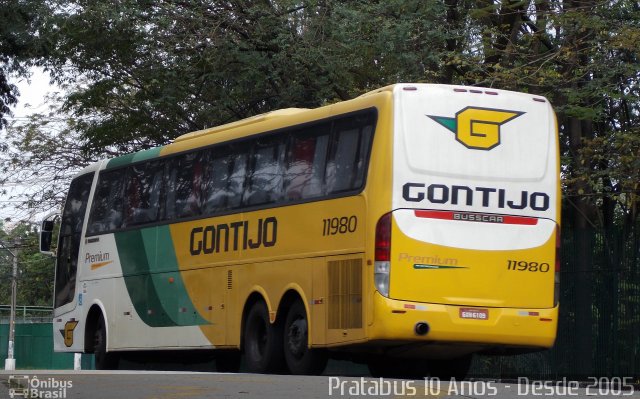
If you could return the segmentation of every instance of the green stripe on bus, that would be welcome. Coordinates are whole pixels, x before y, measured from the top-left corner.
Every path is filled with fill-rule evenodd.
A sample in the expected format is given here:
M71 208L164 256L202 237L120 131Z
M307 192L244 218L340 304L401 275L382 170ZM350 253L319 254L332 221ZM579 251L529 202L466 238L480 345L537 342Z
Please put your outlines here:
M201 316L193 304L187 291L180 273L176 255L174 249L169 226L166 225L142 230L142 236L149 261L152 282L159 299L167 315L179 326L209 324L206 320Z
M127 165L135 162L147 160L158 157L163 147L158 147L151 149L129 154L124 155L116 158L111 159L108 163L106 168L109 169Z
M150 274L149 262L146 251L142 250L144 243L140 230L132 230L115 233L115 238L126 287L132 302L137 313L144 323L152 327L176 326L177 325L166 313L158 296Z
M141 319L148 325L154 327L201 325L208 323L197 311L188 294L180 273L168 225L137 230L126 231L115 234L118 250L126 287L136 311Z

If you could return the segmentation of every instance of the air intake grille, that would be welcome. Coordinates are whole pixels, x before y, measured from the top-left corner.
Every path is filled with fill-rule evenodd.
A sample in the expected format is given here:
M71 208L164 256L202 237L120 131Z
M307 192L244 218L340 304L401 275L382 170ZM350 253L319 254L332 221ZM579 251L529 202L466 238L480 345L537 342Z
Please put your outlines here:
M362 328L362 259L348 259L346 260L332 261L328 262L329 286L329 294L328 298L329 312L328 316L330 329L343 329Z
M233 274L232 270L228 270L227 273L227 289L230 290L233 288Z

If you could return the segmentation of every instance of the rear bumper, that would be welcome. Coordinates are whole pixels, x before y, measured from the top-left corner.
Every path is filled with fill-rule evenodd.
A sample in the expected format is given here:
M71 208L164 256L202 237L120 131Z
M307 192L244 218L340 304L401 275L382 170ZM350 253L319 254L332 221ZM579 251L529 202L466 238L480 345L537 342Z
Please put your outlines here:
M424 343L476 344L481 347L510 346L532 348L551 348L555 341L558 316L558 307L546 309L502 308L484 308L488 313L486 319L473 319L461 318L460 308L478 309L474 307L411 302L389 299L376 292L374 296L374 319L369 331L369 339L374 340L397 341ZM429 333L419 336L415 331L415 325L420 322L428 323Z

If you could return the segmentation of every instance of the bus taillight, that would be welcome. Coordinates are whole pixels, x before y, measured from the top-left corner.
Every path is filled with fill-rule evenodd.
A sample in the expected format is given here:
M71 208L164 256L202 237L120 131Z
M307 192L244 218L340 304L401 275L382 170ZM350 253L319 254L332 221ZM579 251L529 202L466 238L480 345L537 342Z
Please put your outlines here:
M391 213L387 213L380 218L376 226L375 245L374 279L376 288L383 296L388 297L389 293L390 251L391 253Z

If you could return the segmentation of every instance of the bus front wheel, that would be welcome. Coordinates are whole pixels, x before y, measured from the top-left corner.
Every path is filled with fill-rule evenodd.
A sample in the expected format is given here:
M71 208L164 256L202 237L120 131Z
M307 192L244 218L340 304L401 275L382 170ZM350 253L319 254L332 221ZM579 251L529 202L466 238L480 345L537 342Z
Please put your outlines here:
M107 334L105 322L103 317L99 315L93 337L95 364L96 369L101 370L112 370L117 368L118 362L118 355L112 352L107 352L106 348Z
M284 330L284 352L286 363L290 372L299 375L310 375L321 374L326 366L328 357L325 349L311 349L308 345L308 321L305 307L301 301L295 301L290 308L286 318Z
M262 373L275 372L281 371L283 367L283 353L282 344L283 340L281 323L270 324L267 308L264 302L260 301L253 304L247 315L244 333L244 351L246 366L250 372Z

